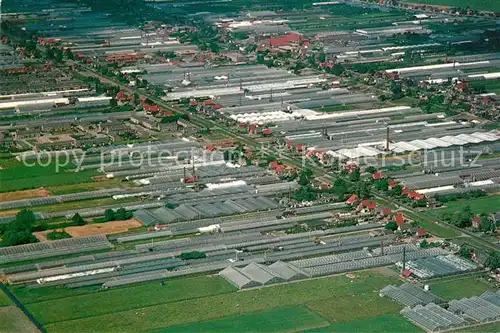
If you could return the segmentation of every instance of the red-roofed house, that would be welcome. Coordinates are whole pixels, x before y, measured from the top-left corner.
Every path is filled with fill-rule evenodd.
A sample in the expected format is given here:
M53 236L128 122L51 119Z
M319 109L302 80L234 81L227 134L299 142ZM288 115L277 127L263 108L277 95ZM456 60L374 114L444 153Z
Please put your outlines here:
M390 190L394 188L399 185L397 181L393 180L392 179L389 183L389 185L388 189Z
M402 273L403 277L408 278L412 275L412 272L408 269L406 267Z
M378 180L382 178L382 176L381 172L377 171L374 174L373 172L372 179L374 180Z
M391 208L389 207L380 207L379 210L379 214L383 216L389 216L392 212Z
M189 106L195 106L193 107L197 106L197 102L196 99L190 99L189 104Z
M401 194L403 195L407 195L411 192L408 188L404 187L403 186Z
M425 237L429 234L428 233L425 229L421 228L418 228L415 233L417 237Z
M279 165L278 162L274 161L271 161L269 164L269 168L274 169L276 169L278 166Z
M355 194L353 194L347 199L346 204L351 205L355 204L358 200L358 196Z
M297 151L301 152L302 151L303 151L305 147L304 146L303 144L298 144L296 147Z
M472 219L472 227L476 229L479 229L480 228L480 224L481 220L479 216L474 216Z
M301 34L295 33L289 33L289 34L279 37L269 39L264 43L272 47L276 47L285 46L291 44L297 44L301 41L303 37Z
M408 197L411 199L416 200L423 200L425 197L425 195L417 192L415 191L411 191L408 193Z
M196 177L188 177L190 178L186 178L184 182L185 183L193 183L197 181Z
M210 99L203 101L203 105L212 105L215 103Z
M360 204L358 205L357 210L363 213L369 213L373 212L376 208L377 206L375 202L368 200L364 199L366 200L362 200Z
M266 135L270 135L272 134L272 130L271 128L267 128L263 130L263 134Z
M400 227L404 224L405 224L405 220L404 215L402 212L399 212L394 215L394 219L397 226Z
M216 149L215 145L211 144L207 144L205 148L206 148L206 150L210 151L214 151Z

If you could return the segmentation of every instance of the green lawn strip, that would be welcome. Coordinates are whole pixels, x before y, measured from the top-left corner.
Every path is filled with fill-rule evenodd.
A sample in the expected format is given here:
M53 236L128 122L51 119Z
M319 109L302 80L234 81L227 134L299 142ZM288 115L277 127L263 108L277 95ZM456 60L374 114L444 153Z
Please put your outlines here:
M447 279L443 281L430 282L431 291L435 294L446 300L460 299L465 297L478 296L487 290L494 290L494 287L490 284L482 277L470 276L472 277L459 278L455 278Z
M372 271L359 272L357 278L352 280L344 276L338 276L279 285L265 288L180 301L171 303L136 309L76 320L47 324L46 329L51 333L71 331L71 327L77 327L85 331L134 332L147 331L171 326L204 321L239 314L241 310L244 313L270 310L274 308L305 304L323 299L323 303L332 306L338 303L351 307L343 312L353 314L359 311L358 304L373 304L380 307L382 303L371 301L361 301L365 298L379 298L378 291L388 284L397 284L399 280L383 276ZM48 305L43 310L46 316L59 317L57 311ZM375 308L370 311L363 311L365 315L373 316L379 313L386 313L386 309ZM136 302L137 296L132 299L121 299L122 302ZM43 317L37 311L33 311L38 318L43 322ZM345 321L352 320L347 316L343 316ZM55 312L52 316L48 312ZM96 307L102 307L101 303Z
M297 330L328 326L329 322L324 319L304 306L295 306L293 307L276 308L268 311L242 314L230 316L219 319L183 325L178 325L153 331L155 333L213 332L288 332Z
M9 288L14 295L25 305L32 303L48 301L49 300L62 299L68 297L73 297L81 295L90 294L95 294L100 290L100 286L92 286L76 288L66 288L62 286L49 286L37 288L31 288L27 286L11 286Z
M50 323L88 317L140 308L167 303L173 303L177 301L233 292L237 289L222 278L217 276L211 277L202 276L193 278L172 280L166 282L164 286L160 286L159 282L122 288L113 289L77 296L29 304L27 305L28 309L34 313L38 320L43 323Z
M383 315L371 318L351 321L352 322L334 324L310 330L303 331L303 333L341 332L399 332L397 333L406 332L423 332L420 328L412 324L402 316L397 314L392 314L388 315Z
M460 233L454 229L443 225L438 224L427 217L423 218L421 214L417 215L411 212L405 211L404 214L413 220L418 221L420 226L429 232L439 237L450 238L460 236Z
M9 297L2 291L0 291L0 307L8 306L13 304Z

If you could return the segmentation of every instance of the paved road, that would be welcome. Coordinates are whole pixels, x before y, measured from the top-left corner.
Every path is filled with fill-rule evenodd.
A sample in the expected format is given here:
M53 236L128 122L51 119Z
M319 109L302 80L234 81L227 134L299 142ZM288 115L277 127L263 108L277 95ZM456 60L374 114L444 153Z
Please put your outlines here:
M150 99L157 104L165 109L182 114L186 114L186 112L173 107L163 100L157 97L143 94L138 90L125 85L119 82L104 76L97 72L86 69L80 69L81 74L101 79L104 82L113 85L118 85L121 89L130 93L137 93ZM215 128L219 130L228 136L240 141L254 148L260 148L260 143L239 133L235 133L224 127L212 121L200 117L189 112L190 121L197 125L202 127ZM490 249L500 250L500 246L487 241L477 236L473 233L460 229L455 226L438 219L433 219L439 224L445 227L452 228L475 239L479 243ZM372 191L372 195L380 198L396 206L402 207L406 210L423 219L427 220L430 218L411 207L403 205L392 198L383 196L376 192ZM282 154L279 160L286 162L299 168L303 168L304 164L303 160L286 154ZM305 165L314 171L317 176L333 180L335 178L322 168L310 164Z

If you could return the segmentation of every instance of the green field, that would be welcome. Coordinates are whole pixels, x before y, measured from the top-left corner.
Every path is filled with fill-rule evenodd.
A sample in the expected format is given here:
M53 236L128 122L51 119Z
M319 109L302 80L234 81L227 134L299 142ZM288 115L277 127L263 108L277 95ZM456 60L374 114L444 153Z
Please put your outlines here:
M304 306L296 306L294 307L278 308L268 311L231 316L220 319L184 325L172 326L168 328L152 331L155 333L174 333L197 332L286 332L318 327L326 326L330 323Z
M39 332L36 328L32 323L17 306L8 306L6 307L0 307L0 332L5 333L16 333L20 332L25 333L35 333Z
M0 307L8 306L13 304L9 297L2 291L0 291Z
M341 332L399 332L397 333L406 332L422 332L422 330L416 326L412 324L401 315L383 315L373 318L365 319L354 321L347 323L334 324L320 328L304 331L304 333Z
M489 11L500 12L500 2L497 0L476 0L472 1L468 0L407 0L404 2L411 3L415 3L433 5L453 6L458 7L464 8L468 7L474 10L483 11Z
M466 297L478 296L487 290L494 290L494 287L490 284L483 278L473 277L465 277L463 278L457 278L440 281L435 282L430 284L431 291L435 294L446 300L458 299Z
M183 329L178 327L197 323L190 331L198 329L203 330L206 321L230 329L231 323L223 318L245 315L240 319L242 326L256 316L260 316L279 331L290 331L292 326L298 329L306 329L370 318L382 315L397 314L401 307L388 299L379 297L378 290L389 284L398 284L399 280L371 271L357 272L357 277L351 280L345 276L340 276L311 280L240 292L236 292L234 287L218 276L204 276L182 279L167 280L163 287L158 282L124 288L97 291L93 289L65 291L53 287L37 289L13 288L13 291L49 332L70 332L75 326L83 331L130 332L141 332L169 328L176 330ZM301 317L303 323L298 327L287 320L271 320L273 311L284 311L283 308L294 309L297 318Z
M455 237L460 236L459 232L452 228L435 223L432 219L425 218L421 218L420 215L418 216L411 212L405 212L404 214L415 221L418 221L419 225L426 230L436 236L446 238L451 238ZM432 211L432 213L428 212L431 214L436 211Z
M441 216L445 213L453 213L459 211L466 205L470 206L471 210L473 214L488 213L494 213L500 210L500 195L492 195L490 196L482 197L474 199L452 201L447 203L445 208L433 210L432 214L436 216Z
M15 160L2 161L4 169L0 170L0 192L6 192L51 186L71 184L80 184L94 181L90 177L98 175L97 171L91 170L87 170L79 172L68 171L75 166L70 164L57 171L54 163L45 167L38 164L31 167L23 165L22 163Z

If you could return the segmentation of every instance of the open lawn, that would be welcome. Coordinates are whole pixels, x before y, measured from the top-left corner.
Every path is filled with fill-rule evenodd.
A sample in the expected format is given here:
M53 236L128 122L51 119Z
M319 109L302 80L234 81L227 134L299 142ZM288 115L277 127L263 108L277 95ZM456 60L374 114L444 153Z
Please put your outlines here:
M248 313L241 315L236 315L214 320L190 324L186 325L172 326L168 328L152 331L155 333L172 333L176 332L180 333L191 332L284 332L327 326L328 322L320 316L304 306L294 306L296 307L277 308L264 312Z
M430 283L431 291L435 294L446 300L458 299L466 297L478 296L487 290L494 290L494 287L483 278L479 278L474 276L459 278L452 278L440 281Z
M473 327L455 331L455 332L464 333L479 333L500 332L500 321L496 323L486 325L478 326Z
M334 324L320 328L304 331L304 333L341 332L400 332L422 332L422 330L408 321L403 316L395 314L384 315L366 319L358 320L346 323Z
M0 332L5 333L20 333L18 332L27 333L32 333L39 332L38 330L19 308L15 306L10 306L6 307L0 307Z
M483 11L489 11L500 12L500 2L497 0L476 0L472 1L468 0L405 0L405 2L410 3L414 3L432 5L438 5L456 7L466 8L470 8L474 10Z
M139 332L166 328L172 326L201 322L248 313L269 311L278 308L304 305L332 323L348 322L354 319L362 319L390 313L397 313L401 308L395 303L379 297L378 290L389 284L398 284L399 280L381 275L373 271L356 272L356 278L350 279L343 275L269 287L241 292L235 292L234 287L217 277L201 277L168 281L161 287L156 283L127 288L113 289L91 294L32 304L27 306L44 325L49 332L70 332L75 326L84 331Z

